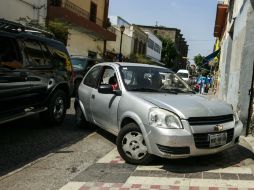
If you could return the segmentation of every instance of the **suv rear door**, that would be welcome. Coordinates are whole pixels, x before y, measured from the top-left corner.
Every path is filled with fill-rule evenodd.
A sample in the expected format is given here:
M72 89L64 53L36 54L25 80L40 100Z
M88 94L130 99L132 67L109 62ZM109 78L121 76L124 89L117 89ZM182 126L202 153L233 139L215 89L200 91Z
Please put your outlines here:
M28 78L28 71L24 67L23 62L21 58L20 48L18 46L17 41L13 38L8 37L4 36L0 36L0 106L0 113L2 117L6 113L10 112L15 113L15 111L19 111L23 109L29 103L30 99L30 82Z

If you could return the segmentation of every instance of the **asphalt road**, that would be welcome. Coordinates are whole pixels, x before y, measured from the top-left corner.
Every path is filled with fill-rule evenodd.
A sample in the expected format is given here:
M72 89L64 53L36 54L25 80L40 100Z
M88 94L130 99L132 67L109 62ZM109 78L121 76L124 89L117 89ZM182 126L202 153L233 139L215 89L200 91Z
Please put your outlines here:
M85 137L94 131L93 129L83 129L75 127L74 118L74 109L72 108L68 110L68 113L64 122L61 126L49 127L41 123L38 116L34 116L21 119L13 122L0 125L0 177L35 160L48 154L56 150L77 142Z

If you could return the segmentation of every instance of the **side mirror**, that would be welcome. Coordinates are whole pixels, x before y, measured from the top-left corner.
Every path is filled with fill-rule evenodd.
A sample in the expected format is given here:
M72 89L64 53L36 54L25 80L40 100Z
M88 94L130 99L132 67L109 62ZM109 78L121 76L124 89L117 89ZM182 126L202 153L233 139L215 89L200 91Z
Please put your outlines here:
M100 85L98 89L98 92L104 94L114 94L113 89L111 85Z
M113 87L111 85L107 84L108 85L100 85L98 89L98 92L102 94L115 94L117 96L121 96L122 95L122 91L120 90L113 90Z

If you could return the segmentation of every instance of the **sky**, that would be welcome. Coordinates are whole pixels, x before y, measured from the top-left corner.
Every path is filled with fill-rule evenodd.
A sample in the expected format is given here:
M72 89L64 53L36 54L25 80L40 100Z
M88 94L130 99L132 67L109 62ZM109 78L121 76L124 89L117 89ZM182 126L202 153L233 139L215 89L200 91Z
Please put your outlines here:
M188 57L191 63L194 56L200 53L202 56L206 56L212 53L215 40L214 36L213 36L217 4L217 0L110 0L109 16L120 16L127 21L134 24L149 25L153 26L157 23L160 27L160 25L171 28L176 28L180 29L189 46Z

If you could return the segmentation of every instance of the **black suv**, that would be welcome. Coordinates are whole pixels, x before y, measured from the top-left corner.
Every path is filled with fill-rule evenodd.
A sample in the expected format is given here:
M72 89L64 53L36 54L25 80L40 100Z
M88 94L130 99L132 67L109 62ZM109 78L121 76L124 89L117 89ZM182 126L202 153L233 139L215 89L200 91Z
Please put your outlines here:
M64 44L56 40L52 34L46 31L31 27L27 27L23 25L5 20L0 19L0 124L37 113L40 113L40 116L43 121L51 125L58 125L62 123L66 115L66 111L70 106L71 95L73 91L73 71L69 55Z
M74 91L73 96L77 95L79 85L85 75L89 69L97 63L101 62L103 61L98 59L87 57L74 55L72 56L71 57L71 62L73 66L74 74Z

